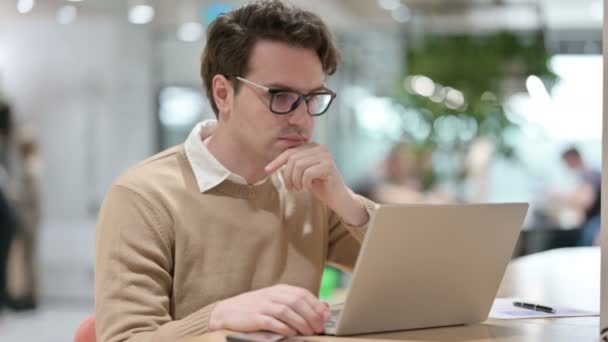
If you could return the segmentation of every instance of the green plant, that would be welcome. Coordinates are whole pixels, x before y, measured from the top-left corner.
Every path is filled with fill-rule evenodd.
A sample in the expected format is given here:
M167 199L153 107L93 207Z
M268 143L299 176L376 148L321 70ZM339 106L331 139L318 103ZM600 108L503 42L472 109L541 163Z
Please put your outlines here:
M399 101L410 111L416 111L418 119L423 121L428 130L428 134L420 136L408 129L410 117L403 115L404 140L409 141L416 151L425 153L438 149L464 154L470 143L477 137L483 136L492 140L497 148L497 152L508 157L512 156L512 149L505 133L518 127L506 117L503 101L513 92L525 89L525 81L531 74L540 77L548 88L552 87L558 77L547 66L551 55L545 47L542 32L527 33L498 32L484 35L462 35L428 36L408 49L405 88L400 84ZM421 80L426 81L425 97L411 87ZM453 130L443 135L441 129ZM453 94L451 104L448 94Z

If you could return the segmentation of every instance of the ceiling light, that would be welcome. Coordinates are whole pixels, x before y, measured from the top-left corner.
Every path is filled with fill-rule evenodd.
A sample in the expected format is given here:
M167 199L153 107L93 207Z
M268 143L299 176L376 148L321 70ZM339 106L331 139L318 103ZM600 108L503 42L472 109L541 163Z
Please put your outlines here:
M392 10L391 11L391 15L394 20L400 23L405 23L411 20L411 11L408 7L404 5L401 5L396 8Z
M383 9L391 11L392 10L399 8L399 7L401 4L400 0L377 0L379 6Z
M58 23L63 24L65 25L70 24L75 21L77 14L77 10L75 6L70 5L66 5L59 8L56 14L56 19Z
M155 15L155 11L153 7L149 5L137 5L130 7L128 14L128 19L130 23L137 24L146 24L152 21Z
M33 0L19 0L17 3L17 11L22 14L24 14L32 10L35 4L35 1Z
M178 30L177 35L180 40L188 42L198 41L203 35L203 28L201 24L197 22L188 22L181 25Z

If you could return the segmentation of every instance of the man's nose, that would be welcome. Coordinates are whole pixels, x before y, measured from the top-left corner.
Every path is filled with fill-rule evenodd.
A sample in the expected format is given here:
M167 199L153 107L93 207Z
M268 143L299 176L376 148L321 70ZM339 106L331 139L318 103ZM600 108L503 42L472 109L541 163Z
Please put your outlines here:
M305 126L307 127L312 119L312 117L308 114L306 101L302 101L296 108L292 113L290 113L289 123L292 124L300 126Z

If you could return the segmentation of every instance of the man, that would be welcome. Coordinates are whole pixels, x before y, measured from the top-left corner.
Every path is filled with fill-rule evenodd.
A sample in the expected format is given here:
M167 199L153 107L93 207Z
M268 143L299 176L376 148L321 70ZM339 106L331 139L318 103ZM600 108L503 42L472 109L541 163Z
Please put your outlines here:
M9 200L6 196L2 185L2 181L0 179L0 312L6 307L10 307L12 303L10 299L8 288L8 260L11 247L18 224L16 213ZM3 178L2 174L4 170L0 164L0 178Z
M8 290L8 261L13 240L19 224L17 214L8 196L9 184L10 180L7 170L9 145L13 129L13 119L11 107L3 102L0 97L0 312L3 308L11 305Z
M13 280L12 297L10 305L14 310L28 310L35 309L37 305L37 282L36 243L41 216L40 186L44 171L44 163L34 133L28 129L22 129L16 142L21 172L17 178L19 185L19 190L16 196L15 206L19 214L20 224L11 249L9 278Z
M326 112L335 94L324 86L325 76L333 74L339 62L339 54L325 24L314 14L273 1L253 2L219 17L208 29L201 74L209 98L218 120L197 124L184 144L165 151L136 166L118 179L109 191L100 212L96 245L96 338L101 341L175 341L182 337L222 329L242 331L266 330L289 336L319 334L330 315L327 305L316 298L324 265L328 262L344 269L353 268L374 203L356 195L345 185L328 150L310 141L314 126L314 117Z
M579 184L572 192L566 193L558 193L554 195L556 200L565 205L579 210L583 215L583 219L581 237L578 244L582 246L589 246L593 245L598 235L600 227L601 197L601 175L600 171L589 168L584 161L578 149L574 147L570 147L563 152L561 157L567 168L576 173L579 178Z

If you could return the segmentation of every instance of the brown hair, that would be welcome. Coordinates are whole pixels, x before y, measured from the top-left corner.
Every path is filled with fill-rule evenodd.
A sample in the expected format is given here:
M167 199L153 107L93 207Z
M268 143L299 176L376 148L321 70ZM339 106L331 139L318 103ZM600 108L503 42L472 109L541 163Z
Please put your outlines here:
M582 159L579 151L576 147L572 146L562 152L562 155L561 155L563 159L571 157L571 158Z
M314 50L320 59L324 72L329 75L334 73L340 61L340 54L329 30L320 17L313 13L285 4L279 0L258 0L244 5L231 12L220 15L217 19L212 22L207 31L207 43L202 57L201 70L201 75L207 96L217 117L218 111L213 95L212 81L214 76L219 74L227 76L245 76L249 70L249 60L252 49L256 42L263 39L281 42L294 46ZM232 80L236 93L240 85Z

